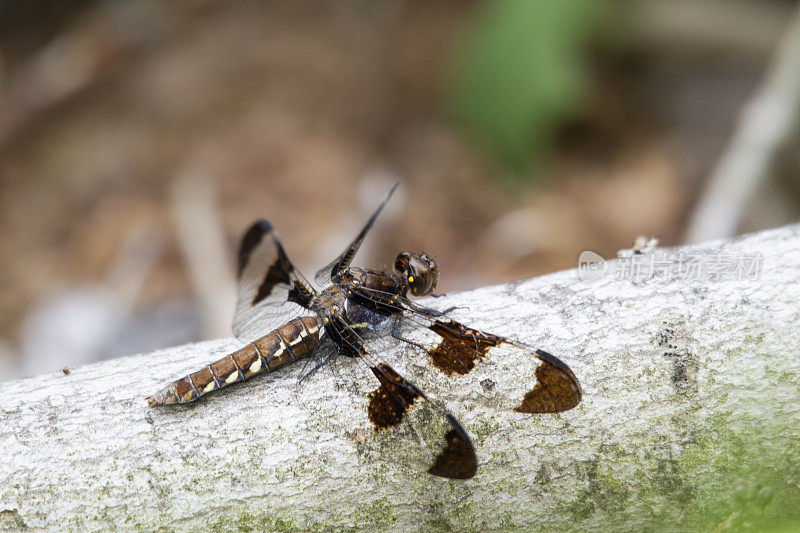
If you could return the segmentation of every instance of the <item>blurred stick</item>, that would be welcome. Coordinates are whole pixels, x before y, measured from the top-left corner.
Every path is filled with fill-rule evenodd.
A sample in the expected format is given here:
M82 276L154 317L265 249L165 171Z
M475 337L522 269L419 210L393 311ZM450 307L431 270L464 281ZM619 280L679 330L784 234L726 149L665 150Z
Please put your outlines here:
M761 87L742 112L737 129L726 151L717 164L689 224L686 241L690 243L732 236L736 231L744 209L751 200L759 185L768 178L777 152L783 146L790 135L797 130L798 116L800 112L800 9L797 9L779 46L773 65Z
M205 171L201 170L206 159L201 157L192 160L179 174L172 188L172 203L179 244L184 256L194 291L200 303L204 322L204 330L207 338L230 336L231 317L235 304L235 276L228 260L229 253L227 247L214 184Z

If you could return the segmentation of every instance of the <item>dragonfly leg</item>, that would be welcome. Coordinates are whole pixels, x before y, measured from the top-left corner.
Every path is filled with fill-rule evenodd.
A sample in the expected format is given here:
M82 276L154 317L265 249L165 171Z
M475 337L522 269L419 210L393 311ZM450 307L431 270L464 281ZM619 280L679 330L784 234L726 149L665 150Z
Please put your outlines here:
M391 329L391 333L392 337L407 343L415 346L425 351L425 347L421 344L409 339L402 336L400 332L400 321L399 317L394 317Z
M419 312L419 313L429 317L441 317L446 315L457 309L469 309L465 306L453 306L441 311L436 310L416 305L411 305L412 310Z
M299 379L298 380L298 384L302 383L305 379L310 377L316 373L319 369L327 364L330 360L332 356L336 355L335 351L332 351L323 357L318 360L310 370L306 371L304 370Z

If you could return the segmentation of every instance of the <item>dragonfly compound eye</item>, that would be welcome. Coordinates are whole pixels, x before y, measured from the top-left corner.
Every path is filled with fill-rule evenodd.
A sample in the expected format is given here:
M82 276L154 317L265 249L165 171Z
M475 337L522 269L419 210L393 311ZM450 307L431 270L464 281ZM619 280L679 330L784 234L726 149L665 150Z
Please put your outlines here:
M435 262L425 254L420 254L404 252L404 269L401 271L405 277L411 292L414 296L422 296L428 294L434 290L438 277L438 269Z

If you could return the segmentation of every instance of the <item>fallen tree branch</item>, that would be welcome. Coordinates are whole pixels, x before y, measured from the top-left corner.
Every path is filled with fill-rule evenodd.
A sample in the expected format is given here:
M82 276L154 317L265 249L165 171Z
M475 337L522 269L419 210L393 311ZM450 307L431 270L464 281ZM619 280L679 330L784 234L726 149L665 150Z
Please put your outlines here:
M0 385L0 526L87 529L132 528L157 529L254 528L272 530L347 528L439 529L647 529L714 530L746 523L756 528L800 523L800 358L800 225L740 238L610 261L600 279L582 281L575 270L437 299L431 304L463 306L455 318L487 331L516 338L547 349L568 363L582 382L584 397L579 407L563 414L535 416L492 410L460 390L448 388L446 378L409 376L426 389L431 385L472 436L480 462L477 476L467 481L444 480L359 452L359 435L338 432L315 417L316 407L347 423L348 409L330 410L332 401L347 407L336 390L297 384L297 373L288 368L211 395L195 405L150 410L144 399L167 382L236 348L233 340L220 340L119 359L76 369L66 375L45 375ZM510 373L494 376L497 386L520 377ZM387 341L382 350L405 349Z

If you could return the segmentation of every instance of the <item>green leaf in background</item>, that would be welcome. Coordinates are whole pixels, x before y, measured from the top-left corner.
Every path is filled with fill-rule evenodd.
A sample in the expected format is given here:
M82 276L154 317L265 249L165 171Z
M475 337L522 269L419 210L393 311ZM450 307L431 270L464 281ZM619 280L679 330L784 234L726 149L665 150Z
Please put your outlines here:
M499 159L513 171L523 172L542 157L559 125L582 112L581 103L587 92L589 75L586 63L587 48L599 25L602 5L600 0L493 0L479 7L455 65L455 75L449 104L455 117L489 146Z

